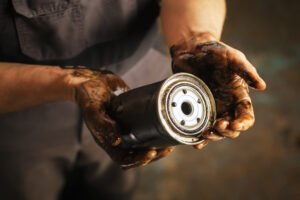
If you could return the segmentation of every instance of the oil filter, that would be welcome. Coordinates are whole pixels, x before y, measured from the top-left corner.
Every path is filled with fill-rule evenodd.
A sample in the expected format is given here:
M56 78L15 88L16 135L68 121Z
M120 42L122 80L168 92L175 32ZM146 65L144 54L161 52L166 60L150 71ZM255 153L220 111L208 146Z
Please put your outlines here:
M112 107L113 115L125 134L122 137L122 144L128 148L157 147L157 148L181 144L190 145L194 145L203 142L202 132L212 125L216 116L216 110L213 96L206 84L194 75L186 73L177 73L163 81L140 87L116 96L112 101Z

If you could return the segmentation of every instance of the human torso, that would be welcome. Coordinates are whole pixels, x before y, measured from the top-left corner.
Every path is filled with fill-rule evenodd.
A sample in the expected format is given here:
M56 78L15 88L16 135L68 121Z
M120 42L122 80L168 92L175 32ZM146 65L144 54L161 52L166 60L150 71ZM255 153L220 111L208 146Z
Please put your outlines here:
M98 59L99 64L115 62L133 53L148 30L154 22L158 14L158 2L150 0L101 0L97 1L83 0L70 0L66 1L58 0L3 0L0 4L0 60L19 62L58 63L70 63L86 59Z

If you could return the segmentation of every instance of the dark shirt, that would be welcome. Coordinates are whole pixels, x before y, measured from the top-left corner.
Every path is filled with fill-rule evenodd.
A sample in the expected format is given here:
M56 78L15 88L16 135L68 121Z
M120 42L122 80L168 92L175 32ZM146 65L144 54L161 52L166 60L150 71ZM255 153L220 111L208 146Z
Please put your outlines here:
M159 12L159 8L158 1L148 0L99 0L95 1L87 0L1 0L0 5L0 61L47 64L72 65L83 65L93 67L99 67L119 62L126 58L131 56L136 50L143 39L155 22Z

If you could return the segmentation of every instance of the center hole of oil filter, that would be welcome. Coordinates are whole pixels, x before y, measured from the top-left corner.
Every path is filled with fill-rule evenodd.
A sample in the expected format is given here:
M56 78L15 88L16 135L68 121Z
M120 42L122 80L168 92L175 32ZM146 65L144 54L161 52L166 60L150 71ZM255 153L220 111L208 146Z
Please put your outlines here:
M193 111L193 107L192 107L191 103L187 102L183 102L181 105L181 109L184 114L186 115L190 115Z

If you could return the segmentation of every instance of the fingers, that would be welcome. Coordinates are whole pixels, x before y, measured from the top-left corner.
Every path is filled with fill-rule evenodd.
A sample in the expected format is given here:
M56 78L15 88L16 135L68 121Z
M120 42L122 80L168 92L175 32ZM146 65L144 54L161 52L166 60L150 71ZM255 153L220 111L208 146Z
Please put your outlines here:
M215 134L224 136L233 139L238 137L242 131L245 131L249 129L249 128L253 126L255 120L253 108L250 99L245 97L244 99L239 101L236 106L235 109L234 118L232 119L231 117L227 116L218 119L215 123L213 127L214 131L215 129Z
M125 170L132 168L146 165L150 162L155 158L157 154L156 150L152 149L148 150L145 150L130 152L128 153L132 155L125 155L123 158L125 159L122 161L121 168Z
M237 131L243 131L247 130L251 127L252 127L255 121L254 113L252 104L250 100L248 99L243 99L245 100L241 100L236 106L235 111L235 119L230 125L230 129Z
M147 150L129 150L127 154L128 155L123 155L123 160L121 166L121 168L125 170L128 169L132 168L146 165L152 161L157 155L157 151L154 149L151 149Z
M165 147L167 148L158 149L140 150L133 150L131 151L131 155L127 155L125 160L123 160L123 164L121 165L122 169L128 169L141 166L144 166L150 163L158 160L167 156L174 151L175 147Z
M77 101L83 112L85 122L86 122L87 126L96 140L96 142L104 148L106 148L110 145L116 145L120 143L120 136L119 129L115 121L110 118L106 113L104 105L109 99L111 95L107 86L101 81L95 80L91 80L81 85L77 89Z
M150 162L152 162L156 161L167 156L175 150L175 147L166 147L168 148L157 149L157 151L156 149L157 153L156 157Z
M119 128L114 120L113 121L106 112L104 104L110 101L112 95L112 91L122 93L128 88L124 81L112 73L108 73L92 72L93 74L97 73L97 77L78 86L76 93L76 99L79 105L83 111L85 121L88 127L95 139L103 148L107 148L109 145L116 146L120 143L120 133Z
M240 132L233 130L232 131L229 127L230 123L230 117L228 116L221 118L216 121L213 128L214 128L215 132L219 135L230 138L235 138L239 136Z
M186 51L181 51L181 53L173 56L173 62L172 67L174 72L181 71L188 72L194 74L200 73L202 68L203 69L209 66L213 66L217 68L228 67L241 77L246 81L248 85L259 90L263 90L266 88L266 84L262 78L258 74L255 67L249 62L243 53L228 46L220 42L209 42L196 45L189 47L191 49L186 49Z
M199 150L204 148L208 143L208 140L203 140L201 143L194 145L194 148Z
M186 54L183 54L173 58L172 63L172 69L173 73L183 72L192 73L190 74L195 74L197 71L197 69L192 66L196 65L194 64L195 60L196 57L193 55L188 53L184 53Z
M202 133L202 136L206 139L213 141L218 141L224 139L224 138L223 136L218 134L216 130L212 129L208 130L207 130Z
M235 73L236 73L246 81L248 85L258 90L265 90L266 86L266 84L262 78L261 78L257 72L256 68L248 61L244 54L236 50L229 50L230 52L228 56L230 64L230 66Z
M240 131L235 131L228 128L224 129L219 129L217 130L218 134L219 134L225 137L233 139L237 138L240 134Z
M97 143L103 147L105 149L106 149L111 146L118 146L121 142L120 134L119 132L119 128L114 120L113 120L107 115L106 115L104 111L98 111L95 109L88 109L83 113L84 115L85 123L92 134Z

